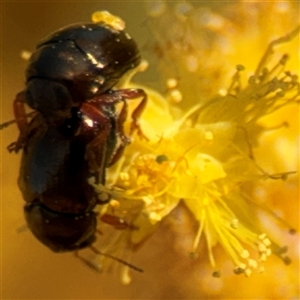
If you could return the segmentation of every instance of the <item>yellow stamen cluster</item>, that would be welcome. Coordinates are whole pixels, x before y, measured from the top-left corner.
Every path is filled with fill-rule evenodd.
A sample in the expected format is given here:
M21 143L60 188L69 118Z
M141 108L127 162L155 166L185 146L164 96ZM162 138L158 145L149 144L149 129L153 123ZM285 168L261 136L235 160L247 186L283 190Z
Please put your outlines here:
M253 187L259 180L270 179L286 179L294 170L273 174L266 172L255 159L255 150L263 133L270 129L261 122L263 118L288 105L299 103L300 87L297 74L285 70L288 58L287 54L274 61L273 54L276 46L290 41L299 34L299 26L284 37L275 39L269 46L253 74L249 75L247 85L243 84L246 67L238 65L228 89L214 90L214 97L205 91L211 97L202 101L201 90L196 83L192 87L199 90L194 94L173 74L167 74L165 97L144 86L130 85L145 89L149 99L147 107L140 121L141 127L148 141L134 137L132 144L127 148L124 157L112 168L108 170L106 187L96 186L98 190L110 193L114 200L102 210L126 218L135 230L126 231L127 243L134 249L144 242L155 230L161 220L183 201L198 222L198 229L189 250L191 258L197 257L199 243L206 242L210 262L214 270L213 276L219 277L221 273L213 253L214 247L219 243L234 263L234 274L244 274L247 278L254 271L263 272L264 268L263 264L272 253L278 255L288 264L289 258L282 256L284 249L279 247L267 234L258 217ZM179 70L185 68L185 72L199 74L199 58L188 53L192 49L184 49L186 56L180 63ZM233 28L227 21L212 14L210 23L204 26L219 34L226 28ZM176 12L181 16L179 22L185 22L192 12L191 7L182 5ZM155 8L152 13L154 18L166 13L166 5ZM174 44L171 53L176 57L178 48ZM189 75L185 78L185 84L193 81ZM207 80L214 78L209 71ZM130 128L130 120L124 128ZM189 40L188 45L192 40L192 36L188 36ZM206 84L205 79L201 86Z

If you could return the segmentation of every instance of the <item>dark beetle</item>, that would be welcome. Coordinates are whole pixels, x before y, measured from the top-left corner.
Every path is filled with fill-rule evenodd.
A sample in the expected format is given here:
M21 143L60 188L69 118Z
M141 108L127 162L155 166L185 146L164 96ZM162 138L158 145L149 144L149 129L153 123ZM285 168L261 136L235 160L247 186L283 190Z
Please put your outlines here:
M94 211L95 206L101 203L92 186L88 183L88 179L96 174L90 171L89 161L86 159L88 151L95 151L87 147L101 131L101 124L95 123L91 126L89 122L85 123L81 121L90 117L86 115L82 116L77 110L73 109L71 118L67 119L59 126L50 125L45 122L39 113L30 122L27 140L23 150L18 183L26 204L24 210L27 225L36 238L42 243L55 252L75 251L76 256L91 267L96 268L91 263L78 254L78 250L89 247L94 253L107 256L136 270L142 272L139 268L109 254L101 252L92 245L96 239L98 216ZM111 215L103 215L100 220L113 226L117 229L131 228L123 220ZM108 161L114 156L113 148L105 150L99 148L96 154Z
M68 26L54 33L40 42L30 59L26 74L26 89L18 94L14 102L14 113L20 132L20 136L17 142L10 146L9 150L17 152L26 142L26 137L28 129L24 105L25 103L35 110L41 113L46 123L58 126L63 123L65 119L71 117L72 108L81 107L83 102L92 102L105 107L109 110L117 103L124 100L142 97L141 102L132 116L134 121L132 129L139 129L137 119L146 104L146 95L142 89L117 89L140 63L140 54L136 43L125 31L119 30L104 22L99 23L79 24Z
M17 95L13 105L16 122L20 131L19 139L8 147L9 151L17 152L23 148L23 152L18 183L26 204L24 209L28 227L39 240L55 252L74 251L87 247L91 248L96 254L101 253L92 245L96 238L97 217L93 209L103 201L88 182L89 177L94 177L97 183L105 184L105 170L118 160L129 141L123 130L123 125L127 117L127 100L141 98L140 102L131 115L132 121L129 134L137 130L139 135L144 136L137 121L146 104L147 97L143 89L118 89L140 62L140 55L135 41L126 33L104 22L93 24L71 25L56 32L40 42L30 59L26 74L26 89ZM117 228L126 227L123 221L113 216L103 217L103 222L108 221ZM35 111L29 114L25 114L25 103ZM136 269L141 270L119 259L113 258ZM115 105L121 102L122 106L118 111ZM33 116L32 120L28 123L27 116ZM8 122L1 127L2 129L12 122Z
M88 246L94 242L97 220L93 209L97 203L97 198L92 186L86 180L92 175L89 170L88 162L85 158L87 144L97 132L97 128L86 128L81 124L79 130L77 124L68 120L58 127L46 124L38 114L30 123L28 138L23 150L20 172L18 183L24 199L27 203L24 208L26 220L29 228L40 241L51 249L56 252L77 250ZM76 129L78 135L73 135Z

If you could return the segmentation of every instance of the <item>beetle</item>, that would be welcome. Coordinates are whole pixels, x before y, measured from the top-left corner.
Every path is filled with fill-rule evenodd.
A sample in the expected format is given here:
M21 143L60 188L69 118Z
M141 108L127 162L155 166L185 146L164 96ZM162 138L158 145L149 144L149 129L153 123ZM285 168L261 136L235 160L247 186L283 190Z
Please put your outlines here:
M69 119L59 126L47 125L40 115L36 115L29 124L29 129L27 141L23 149L18 184L26 204L24 209L27 225L36 238L55 252L70 251L83 248L89 245L95 240L96 216L93 209L97 203L97 199L92 187L86 180L91 176L85 156L86 146L93 135L80 133L73 135L80 124Z
M75 255L85 263L92 267L91 263L79 255L77 251L89 247L94 253L104 255L116 260L138 271L143 271L125 261L109 254L100 252L93 244L96 240L98 216L94 209L97 204L102 204L93 188L88 182L89 178L96 175L91 171L86 155L89 150L88 145L101 131L101 123L82 122L82 117L75 108L71 118L67 119L59 126L50 125L45 122L40 114L36 115L29 124L29 131L27 141L23 148L18 184L25 202L24 211L27 226L36 238L43 244L55 252L64 252L75 251ZM101 220L115 226L120 224L121 220L113 216L102 216ZM105 155L107 162L113 155L113 149L101 153L102 149L98 149L100 156ZM85 115L85 120L89 117Z
M97 217L94 211L95 205L109 202L109 196L105 199L99 197L88 183L88 178L95 177L95 183L105 184L105 170L120 158L134 131L145 138L138 123L139 117L146 106L147 96L143 89L124 89L120 88L140 63L140 55L136 42L122 30L114 28L110 23L102 21L97 23L75 24L61 29L42 40L31 57L26 72L26 88L18 94L13 103L15 119L20 132L17 141L8 146L9 152L23 150L18 184L26 204L24 210L28 227L41 242L55 252L74 251L89 247L96 253L106 255L140 271L141 270L117 258L102 253L92 245L96 238ZM123 126L128 114L127 100L142 98L140 102L131 114L131 124L128 137L124 132ZM117 227L123 222L113 217L105 218ZM26 115L25 105L29 106L34 111ZM13 122L8 122L1 125L2 129ZM118 112L116 106L119 103L123 104ZM32 117L30 123L27 117Z
M55 32L39 42L30 58L26 73L26 88L17 94L13 104L14 114L20 133L19 139L8 147L9 151L18 152L26 142L28 130L28 123L25 108L25 104L42 115L46 123L58 126L62 124L64 120L71 117L72 109L77 107L82 108L82 104L87 103L83 109L93 110L97 117L98 112L94 104L105 107L107 111L113 113L116 104L129 99L142 98L132 115L133 121L131 129L131 133L137 129L138 134L142 135L138 122L138 118L146 105L148 95L141 89L118 89L137 68L141 60L140 52L136 43L124 30L117 29L107 22L101 22L70 25ZM110 122L109 118L101 121L106 127L104 131L109 132ZM124 147L128 142L122 135Z

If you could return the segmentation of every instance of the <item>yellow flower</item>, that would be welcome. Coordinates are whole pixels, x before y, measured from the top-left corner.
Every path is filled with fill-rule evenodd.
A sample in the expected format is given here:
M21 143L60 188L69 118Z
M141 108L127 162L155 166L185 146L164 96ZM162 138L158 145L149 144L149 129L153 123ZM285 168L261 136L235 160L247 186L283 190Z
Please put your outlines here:
M293 43L293 39L299 36L299 27L272 42L251 75L247 74L243 65L237 65L235 74L228 89L222 88L224 71L228 66L221 66L223 59L217 59L221 55L227 58L244 46L244 42L232 40L231 49L224 50L224 44L218 45L200 67L200 57L208 53L208 49L202 48L195 33L195 19L201 12L185 2L181 7L178 3L175 13L179 14L168 32L153 30L160 37L161 44L156 46L163 58L160 65L166 78L180 77L179 83L174 79L167 81L168 91L165 97L146 87L134 85L129 86L143 88L147 93L149 98L147 107L140 121L143 132L148 140L135 136L122 159L107 173L107 187L95 186L96 190L109 192L114 200L104 208L102 213L110 213L125 219L131 226L131 230L125 230L120 239L133 249L138 248L156 229L160 221L182 202L187 206L199 224L198 230L190 249L191 256L196 257L200 241L205 238L213 276L219 277L222 272L213 254L214 247L219 243L233 262L234 273L249 276L253 271L262 272L264 268L263 263L273 253L281 258L288 265L290 261L285 254L285 248L267 235L268 226L263 226L264 218L260 218L260 211L266 211L257 200L258 189L266 179L285 179L296 172L296 165L279 172L268 173L257 161L255 155L260 146L263 134L273 129L265 125L264 118L285 107L299 102L300 87L298 76L293 68L285 70L289 57L285 53L279 58L272 57L276 47L284 43ZM207 11L201 13L201 17L210 16L202 28L216 34L218 38L210 42L219 43L221 38L225 38L224 31L229 29L234 31L233 35L244 34L249 20L245 20L240 31L225 17ZM251 5L252 9L262 14L271 7L275 13L282 15L287 8L272 2L271 4ZM172 15L164 5L151 11L152 15L163 24L170 21ZM258 28L250 30L245 39L247 46L255 50L254 43ZM243 2L234 5L247 16L246 11L247 4ZM182 102L178 105L172 96L177 95L177 100ZM177 68L179 77L171 73ZM171 42L167 39L172 39L169 49L164 43ZM243 85L244 77L248 77L248 83ZM127 126L131 126L129 117ZM176 61L172 65L169 60Z

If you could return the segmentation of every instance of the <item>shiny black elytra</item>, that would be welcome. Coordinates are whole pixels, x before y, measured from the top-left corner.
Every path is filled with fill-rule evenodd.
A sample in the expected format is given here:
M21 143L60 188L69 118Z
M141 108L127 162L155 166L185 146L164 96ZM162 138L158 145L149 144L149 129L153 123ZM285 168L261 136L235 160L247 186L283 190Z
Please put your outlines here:
M138 119L146 105L147 97L143 89L118 89L140 62L140 53L134 40L122 30L117 30L104 22L94 24L71 25L56 32L40 42L30 59L26 74L26 87L22 92L18 93L13 105L15 117L20 133L17 141L8 146L8 150L17 152L23 150L19 181L19 186L26 204L24 210L28 226L38 240L55 252L74 251L87 247L100 254L92 245L96 238L97 217L93 210L96 205L102 203L86 180L93 175L98 183L105 184L105 170L119 159L129 141L123 130L123 125L127 117L127 100L142 98L131 115L130 135L136 130L141 137L143 135L138 123ZM112 216L108 218L115 227L119 226L119 219ZM35 111L29 114L24 111L26 104ZM116 104L122 103L121 109L117 113ZM34 117L29 124L27 119L29 115Z

